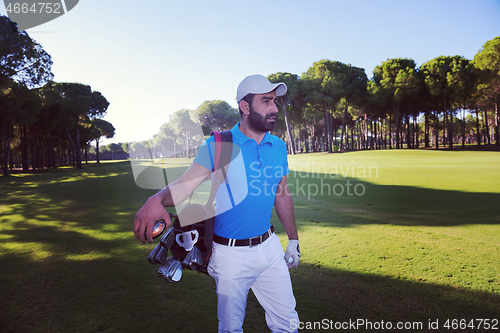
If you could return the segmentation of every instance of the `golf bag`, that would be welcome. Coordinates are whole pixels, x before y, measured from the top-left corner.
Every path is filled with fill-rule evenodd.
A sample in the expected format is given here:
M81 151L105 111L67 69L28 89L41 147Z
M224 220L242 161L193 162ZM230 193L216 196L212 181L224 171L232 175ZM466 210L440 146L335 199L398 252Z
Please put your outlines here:
M179 212L178 216L171 214L174 219L172 226L164 235L160 242L150 254L148 260L153 264L158 264L162 265L158 272L171 282L179 281L181 273L177 273L179 277L175 279L174 274L184 268L208 274L207 269L212 250L213 234L215 214L213 204L218 186L226 181L226 173L231 157L232 149L222 149L222 142L228 143L232 143L232 134L230 131L218 132L213 130L211 134L215 139L215 147L214 166L211 190L210 195L205 206L198 204L188 204ZM181 226L181 221L190 221L189 225ZM171 251L172 257L167 258L168 249Z

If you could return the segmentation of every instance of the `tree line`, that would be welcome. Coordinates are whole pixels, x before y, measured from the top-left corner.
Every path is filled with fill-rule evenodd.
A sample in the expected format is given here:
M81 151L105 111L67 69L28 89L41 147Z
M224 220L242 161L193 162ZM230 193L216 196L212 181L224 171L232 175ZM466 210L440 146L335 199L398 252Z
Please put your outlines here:
M472 60L459 56L439 56L417 67L414 59L404 58L388 59L374 69L372 78L368 79L364 69L337 61L319 60L300 75L282 72L274 73L267 77L272 82L285 82L288 88L287 94L277 99L282 112L278 113L278 119L273 133L287 142L289 153L317 151L339 151L363 149L411 148L444 146L453 149L455 144L490 144L494 141L496 145L500 145L498 106L500 94L500 36L485 43ZM181 156L191 156L194 152L185 144L191 140L191 147L198 147L203 138L194 136L190 138L182 134L188 126L179 121L183 117L188 120L198 116L205 136L213 129L220 130L231 128L239 119L238 111L223 101L205 101L197 110L178 110L151 140L131 143L131 158L142 158ZM177 147L184 147L184 153Z
M472 60L459 56L439 56L417 67L414 60L407 58L388 59L374 69L372 78L368 79L364 69L340 62L326 59L318 61L300 75L281 72L267 76L271 82L286 82L289 91L277 101L281 109L273 133L285 141L291 154L298 152L393 148L441 147L446 145L450 150L457 144L499 144L499 128L498 105L500 93L500 36L485 43ZM101 93L84 84L54 82L51 70L52 60L49 54L24 31L19 31L15 23L0 14L0 162L4 176L17 167L25 171L72 164L81 169L83 159L87 160L92 153L99 162L99 142L102 137L113 138L115 129L112 124L102 119L106 113L109 103ZM110 151L112 156L126 156L114 152L129 153L131 158L141 158L193 156L203 140L213 130L230 129L239 119L239 114L226 101L206 101L195 110L182 109L174 113L155 135L147 141L116 145ZM95 141L95 149L90 145Z
M499 145L499 129L498 106L500 94L500 36L485 43L472 61L461 56L439 56L417 67L414 60L405 58L388 59L374 69L372 79L367 79L364 69L336 61L324 60L316 62L300 76L288 73L276 73L267 77L273 82L285 82L289 89L288 94L278 101L283 110L281 127L276 130L288 141L291 154L297 151L326 151L355 149L406 148L428 147L444 145L453 150L454 144L481 143L489 144L494 141Z
M193 157L197 151L204 139L209 135L212 130L222 131L232 128L239 120L239 111L233 108L225 101L217 100L203 102L196 110L182 109L175 112L170 117L167 123L162 125L159 132L149 140L141 142L134 142L129 145L130 158L136 159L147 158L180 157Z
M19 31L15 22L10 21L8 17L0 15L0 158L3 175L8 175L13 169L32 170L50 168L72 164L82 169L82 158L86 159L91 142L95 141L97 149L97 158L99 162L99 139L104 136L110 138L114 136L115 129L112 124L102 119L106 113L109 103L99 91L92 91L91 86L79 83L54 82L51 70L52 60L50 55L24 31Z

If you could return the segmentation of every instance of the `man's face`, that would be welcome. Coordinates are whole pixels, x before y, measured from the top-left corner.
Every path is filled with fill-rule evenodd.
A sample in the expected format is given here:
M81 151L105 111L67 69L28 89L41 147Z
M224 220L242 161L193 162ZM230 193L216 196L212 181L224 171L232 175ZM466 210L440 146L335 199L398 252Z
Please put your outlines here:
M275 122L278 109L276 105L276 95L274 91L269 93L256 95L255 96L250 106L248 117L248 121L249 125L254 131L259 132L265 132L273 130Z

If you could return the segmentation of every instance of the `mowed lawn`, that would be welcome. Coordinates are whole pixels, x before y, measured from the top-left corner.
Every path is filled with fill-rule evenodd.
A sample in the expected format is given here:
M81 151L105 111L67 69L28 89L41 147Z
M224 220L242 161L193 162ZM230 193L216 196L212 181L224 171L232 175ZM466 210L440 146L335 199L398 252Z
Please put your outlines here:
M413 332L431 331L428 324L439 319L440 331L452 331L443 327L447 320L500 319L500 153L421 150L389 150L329 154L319 153L290 156L289 189L293 195L302 253L301 265L291 272L301 322L338 323L361 320L377 323L414 323ZM157 269L146 260L154 245L143 245L133 237L132 224L135 213L154 190L145 190L135 184L129 161L86 165L83 171L69 168L33 174L18 174L0 179L0 327L2 332L215 332L217 325L215 285L210 277L192 272L185 272L180 282L171 285L156 273ZM267 332L264 314L254 296L249 294L245 332ZM287 243L285 234L277 218L273 217L273 222L285 248ZM188 159L177 159L165 167L176 168L191 163ZM477 332L478 321L472 321L477 326L464 329ZM370 330L362 326L357 331Z

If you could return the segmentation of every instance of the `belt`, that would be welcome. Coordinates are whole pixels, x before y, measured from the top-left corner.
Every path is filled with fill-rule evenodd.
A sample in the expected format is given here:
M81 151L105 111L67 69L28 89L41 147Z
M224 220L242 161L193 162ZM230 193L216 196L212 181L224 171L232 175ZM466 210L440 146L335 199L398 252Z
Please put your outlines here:
M262 243L269 238L274 231L274 228L271 224L271 226L264 234L246 239L232 239L221 237L217 235L213 235L213 241L219 244L230 246L252 246L257 245Z

